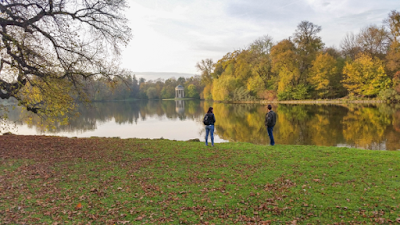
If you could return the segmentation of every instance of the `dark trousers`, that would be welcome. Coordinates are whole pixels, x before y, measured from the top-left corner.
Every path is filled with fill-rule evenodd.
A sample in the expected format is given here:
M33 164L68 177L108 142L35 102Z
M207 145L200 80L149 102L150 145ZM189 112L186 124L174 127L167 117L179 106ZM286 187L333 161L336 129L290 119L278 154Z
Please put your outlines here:
M273 127L267 127L268 134L270 139L270 144L271 146L275 145L275 143L273 135L273 128L275 127L271 126Z

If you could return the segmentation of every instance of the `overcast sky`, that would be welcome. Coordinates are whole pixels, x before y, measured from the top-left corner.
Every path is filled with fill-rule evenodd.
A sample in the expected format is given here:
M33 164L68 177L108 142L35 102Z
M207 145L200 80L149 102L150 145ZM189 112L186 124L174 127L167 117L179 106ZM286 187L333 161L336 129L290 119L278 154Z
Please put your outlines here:
M211 58L216 61L229 52L245 47L254 40L264 35L269 35L277 42L292 35L299 23L303 20L307 20L322 27L321 37L327 46L339 46L340 42L347 32L358 32L361 28L371 24L382 25L383 20L391 10L400 10L400 0L128 0L130 7L127 14L133 33L133 38L128 46L124 51L122 58L122 66L134 72L167 72L163 78L170 78L172 73L198 74L194 65L202 59Z

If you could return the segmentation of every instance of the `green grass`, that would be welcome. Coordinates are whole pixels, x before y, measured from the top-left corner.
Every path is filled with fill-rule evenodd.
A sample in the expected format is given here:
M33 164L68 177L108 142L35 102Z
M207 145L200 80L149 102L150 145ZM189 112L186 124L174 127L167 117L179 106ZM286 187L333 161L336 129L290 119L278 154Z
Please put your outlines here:
M55 222L111 224L124 223L129 224L154 223L187 224L207 222L221 224L267 222L277 224L295 221L301 224L313 223L354 222L362 222L371 223L396 221L400 216L400 152L375 151L330 147L277 145L273 147L242 143L231 143L217 144L214 148L205 146L201 143L160 140L95 138L83 139L52 138L55 146L37 144L41 148L33 148L32 156L3 153L0 165L1 182L0 191L0 223L51 223ZM79 202L83 205L83 209L74 209ZM33 140L30 146L35 145Z

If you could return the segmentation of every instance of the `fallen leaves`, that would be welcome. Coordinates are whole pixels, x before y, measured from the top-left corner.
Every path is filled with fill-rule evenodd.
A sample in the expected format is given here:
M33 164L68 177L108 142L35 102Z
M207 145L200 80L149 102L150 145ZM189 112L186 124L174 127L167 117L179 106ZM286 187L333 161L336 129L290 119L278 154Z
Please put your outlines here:
M83 207L81 203L78 203L75 208L75 210L81 210Z
M357 214L351 205L360 203L361 207L376 210L375 203L379 203L379 208L391 207L388 202L399 198L397 192L392 191L387 199L372 199L349 195L341 188L348 187L353 191L362 191L365 186L359 186L360 182L354 174L347 179L338 179L334 176L338 172L321 171L314 165L308 167L301 165L286 168L278 163L278 159L268 157L268 163L260 157L267 151L254 151L230 150L216 152L212 151L206 152L179 142L149 142L145 145L142 140L117 140L96 138L86 139L73 139L53 137L17 137L22 140L2 138L0 145L7 147L7 151L0 150L0 206L6 205L4 210L0 209L0 221L12 224L40 224L35 216L62 224L66 221L77 221L76 223L122 224L141 223L185 223L220 224L222 220L226 223L273 224L284 218L286 224L300 224L308 222L317 215L315 198L328 199L333 202L334 217L333 221L347 220L381 222L382 215ZM299 209L300 216L289 215ZM16 141L20 142L17 147L12 144ZM274 157L281 157L279 153L274 153ZM319 198L321 190L326 194ZM373 189L378 188L371 184ZM293 172L292 167L298 172ZM339 161L334 162L339 165Z

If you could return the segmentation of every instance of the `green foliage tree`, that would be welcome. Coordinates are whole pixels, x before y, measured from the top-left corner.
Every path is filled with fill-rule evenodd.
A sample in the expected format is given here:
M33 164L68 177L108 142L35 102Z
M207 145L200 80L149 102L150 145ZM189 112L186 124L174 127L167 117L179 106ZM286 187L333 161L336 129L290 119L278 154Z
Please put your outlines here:
M147 89L146 94L149 99L153 99L158 98L157 93L157 89L155 87L151 87Z
M175 88L173 86L169 86L165 85L162 89L160 94L162 99L174 98L175 96Z
M199 98L199 94L196 89L195 85L191 84L187 87L187 89L185 95L190 98Z

